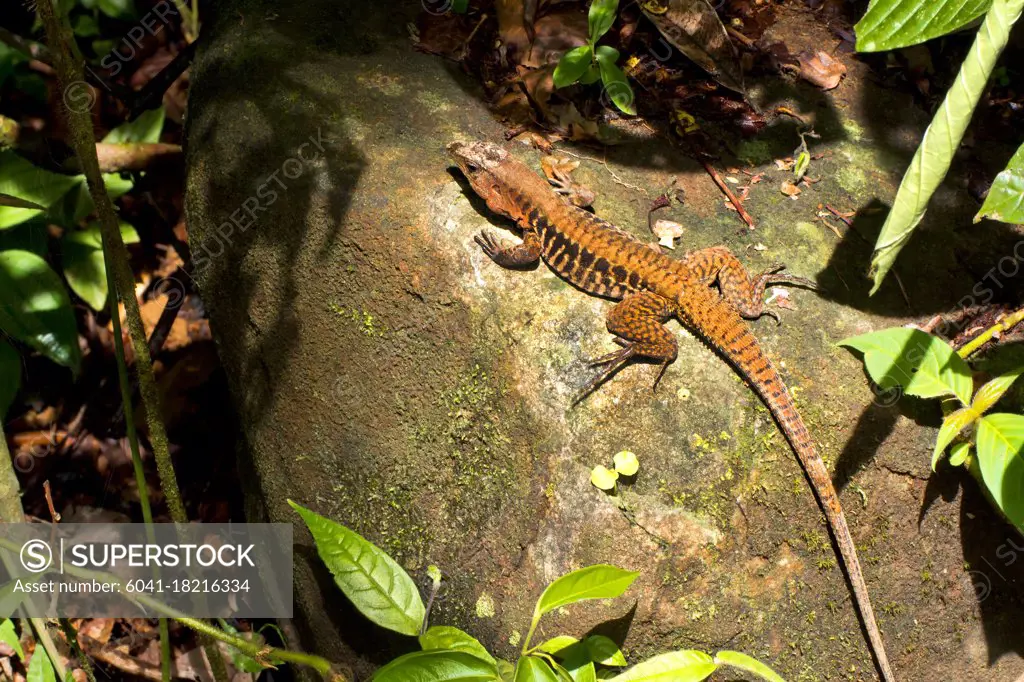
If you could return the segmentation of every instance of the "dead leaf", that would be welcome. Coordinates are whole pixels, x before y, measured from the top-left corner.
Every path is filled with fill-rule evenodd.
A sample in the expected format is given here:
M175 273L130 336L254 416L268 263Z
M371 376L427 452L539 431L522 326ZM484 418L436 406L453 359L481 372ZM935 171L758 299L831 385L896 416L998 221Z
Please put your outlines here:
M773 287L771 291L771 295L765 304L775 303L779 307L788 310L796 310L795 306L792 302L789 296L789 291L783 288Z
M825 90L835 89L847 71L846 66L823 51L812 53L805 51L798 56L800 67L799 73L800 77Z
M784 195L794 198L800 194L803 191L791 181L787 179L781 183L780 190Z
M579 160L574 160L568 157L560 157L552 155L548 155L541 158L542 169L549 182L555 187L557 192L567 198L573 205L583 208L590 206L596 198L594 192L588 188L578 184L572 179L571 174L580 164Z
M717 13L706 0L648 0L640 4L644 13L655 25L670 44L706 71L720 84L739 93L744 93L742 70L733 46Z
M657 219L653 225L653 232L659 239L659 244L669 249L675 249L674 241L683 235L683 226L677 222L665 219Z

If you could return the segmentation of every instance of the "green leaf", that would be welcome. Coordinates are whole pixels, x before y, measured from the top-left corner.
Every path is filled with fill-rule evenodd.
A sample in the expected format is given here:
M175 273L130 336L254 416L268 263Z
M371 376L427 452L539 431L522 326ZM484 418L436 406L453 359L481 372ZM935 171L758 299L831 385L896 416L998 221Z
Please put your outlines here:
M541 644L536 646L536 650L557 656L558 653L578 643L579 640L573 637L565 635L559 635L547 640Z
M580 77L579 82L584 85L589 85L597 82L600 78L600 71L598 65L592 61L588 67L587 71Z
M514 682L559 682L557 675L547 663L539 658L532 656L523 656L517 661Z
M587 71L590 67L592 62L592 48L588 45L575 48L564 53L558 63L552 76L555 87L560 88L565 87L579 80Z
M767 665L743 653L729 650L724 650L716 653L714 659L717 664L721 665L723 664L735 667L758 676L770 682L785 682L782 677L777 674Z
M588 26L590 42L594 44L610 29L614 22L619 2L616 0L593 0L588 13Z
M962 466L969 455L972 445L970 442L960 442L955 444L951 447L949 461L950 465L955 466Z
M20 387L22 366L20 356L16 349L0 338L0 424L4 418Z
M921 43L936 37L951 33L965 26L986 12L993 0L872 0L864 16L855 26L857 51L872 52L895 49Z
M56 362L72 369L77 374L81 359L76 324L68 295L62 282L41 257L26 251L11 250L0 252L0 330L36 349Z
M449 626L432 626L423 634L418 637L422 650L433 650L437 649L462 651L486 661L492 665L496 665L496 661L480 642L470 635L457 628Z
M78 187L70 193L70 197L73 202L73 207L66 222L77 224L95 212L95 205L83 175L76 176L79 183ZM126 178L117 173L107 173L102 175L107 195L111 200L115 200L132 189L134 182L130 177Z
M656 656L640 663L611 679L617 682L698 682L705 679L719 667L708 654L695 650L682 650Z
M555 656L561 660L561 664L567 671L574 682L596 682L596 669L588 650L582 642L576 642L558 650ZM563 637L563 641L574 638Z
M4 643L14 650L20 659L24 660L25 656L12 619L5 619L0 624L0 642Z
M72 30L76 37L86 38L96 36L100 33L98 24L93 16L89 14L78 14L72 23Z
M627 665L626 659L616 643L608 637L601 635L594 635L587 638L584 642L590 660L595 663L607 666L622 667Z
M983 482L997 505L1008 519L1020 529L1024 529L1024 458L1021 454L1021 449L1024 445L1024 416L1005 413L995 413L980 418L977 433L977 458Z
M601 490L609 491L614 489L618 478L618 472L608 469L603 465L597 465L592 469L590 479L592 484Z
M970 368L945 341L920 330L904 328L891 328L844 339L838 344L863 352L865 366L870 376L882 388L887 390L901 385L907 394L924 398L954 395L965 405L970 404L970 397L973 386Z
M623 476L632 476L636 474L639 468L639 461L635 454L629 451L621 451L613 456L614 467L616 472Z
M146 111L133 121L127 122L113 129L103 138L102 142L107 143L120 144L143 143L158 143L165 120L165 109L161 107Z
M133 19L136 15L135 7L133 0L98 0L97 5L101 12L112 18L118 19L129 20Z
M939 430L936 443L933 452L931 466L933 471L935 471L942 454L952 441L965 428L976 421L981 415L973 407L965 407L946 415Z
M499 678L496 667L470 654L459 651L422 651L404 655L392 661L378 670L372 678L372 682L497 682Z
M561 607L584 600L618 597L625 592L638 576L639 572L627 571L611 565L599 564L574 571L557 579L546 588L535 606L535 618Z
M509 662L504 660L497 660L497 668L501 682L514 682L515 672L515 666Z
M37 646L29 663L26 678L27 682L56 682L56 675L51 662L45 650L42 646Z
M456 14L465 14L468 9L468 0L453 0L452 5L452 12Z
M406 572L386 553L353 531L288 500L289 504L299 513L313 536L319 555L334 577L336 583L358 610L369 619L382 627L411 636L417 636L425 616L425 608L415 584Z
M27 202L48 208L58 201L66 192L77 184L80 180L75 177L50 172L36 167L13 151L0 152L0 193L12 196ZM37 208L0 206L0 229L12 227L44 212Z
M974 219L975 223L986 217L1008 223L1024 223L1024 145L1022 145L1011 159L1005 170L999 173L993 183L982 207Z
M992 407L1005 393L1024 371L1024 367L1019 367L992 379L980 388L973 398L972 407L977 413L982 414Z
M803 178L806 173L809 166L810 158L809 152L805 151L800 151L794 164L794 173L795 181L798 182Z
M104 309L107 299L108 291L101 234L98 222L92 222L85 230L67 230L62 240L62 259L65 275L72 290L96 311ZM134 228L128 223L118 222L124 244L139 243L139 237Z
M618 57L618 51L601 45L595 53L606 94L617 107L626 114L635 115L636 111L633 105L634 95L624 72L615 63ZM611 58L614 52L614 59Z
M230 647L230 653L233 666L240 671L248 673L258 674L266 668L251 656L234 647ZM249 632L245 633L241 632L224 619L218 619L218 623L222 629L229 633L247 641L255 643L261 649L264 642L263 636Z
M1007 44L1010 28L1024 7L1024 0L994 0L980 30L945 98L935 114L904 176L892 206L876 242L869 273L873 280L871 295L878 290L885 275L923 217L931 197L945 176L979 99L986 86L997 58Z

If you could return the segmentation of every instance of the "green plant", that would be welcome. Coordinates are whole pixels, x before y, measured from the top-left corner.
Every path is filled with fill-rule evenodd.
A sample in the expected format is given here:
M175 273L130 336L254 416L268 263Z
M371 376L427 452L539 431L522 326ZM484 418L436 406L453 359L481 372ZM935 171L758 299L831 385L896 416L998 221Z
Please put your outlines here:
M554 71L553 78L554 85L560 89L577 82L586 85L601 81L609 98L622 112L633 115L636 113L634 106L634 95L624 71L617 65L619 51L609 46L595 44L610 29L614 21L618 6L618 0L593 0L588 12L588 44L568 51L562 56Z
M65 175L38 168L11 150L0 152L0 332L77 373L81 358L69 289L94 310L104 310L108 297L108 287L98 221L89 219L94 213L94 204L86 186L84 175ZM164 121L164 110L156 109L112 130L102 141L109 144L127 144L158 141ZM16 393L20 380L21 364L19 355L7 341L0 338L0 417L5 413ZM135 182L116 173L104 174L108 196L115 199L129 191ZM119 226L124 243L135 243L140 240L134 228L123 220ZM50 263L51 251L57 252L67 287ZM63 236L57 241L49 237L51 224L63 228Z
M549 584L538 599L518 660L514 663L494 657L476 638L452 626L428 626L429 610L424 606L413 580L389 555L354 532L289 500L312 533L318 552L344 594L363 615L380 626L410 636L417 636L421 650L398 657L378 670L372 682L471 682L596 682L599 678L624 682L673 681L700 682L724 665L735 667L772 682L782 682L782 678L764 664L742 653L722 650L713 657L698 650L681 650L654 656L615 675L615 670L627 667L627 659L614 640L595 634L582 640L566 635L555 636L531 647L533 637L544 614L586 600L619 598L640 574L608 565L593 565L568 573ZM441 576L435 570L429 572L436 588Z
M871 263L874 293L922 218L932 195L945 176L977 103L993 72L997 58L1007 44L1010 30L1024 8L1024 0L871 0L866 14L856 26L857 50L864 52L886 50L916 44L963 28L983 14L985 18L959 73L929 126L902 181L891 210L877 239ZM975 223L984 217L1013 223L1024 222L1024 150L1023 146L1014 156L1006 170L998 176L984 205L975 218Z
M934 471L948 447L950 464L965 467L981 484L994 504L1012 524L1024 533L1024 416L1010 413L988 413L1024 371L1024 364L1003 372L983 385L972 395L974 382L971 369L965 359L979 344L968 344L958 353L940 338L916 329L892 328L844 339L839 344L862 353L865 366L872 380L884 391L900 387L905 394L922 398L942 398L944 417L933 451L932 466ZM1020 311L1004 325L1008 327L1024 318L1024 311Z

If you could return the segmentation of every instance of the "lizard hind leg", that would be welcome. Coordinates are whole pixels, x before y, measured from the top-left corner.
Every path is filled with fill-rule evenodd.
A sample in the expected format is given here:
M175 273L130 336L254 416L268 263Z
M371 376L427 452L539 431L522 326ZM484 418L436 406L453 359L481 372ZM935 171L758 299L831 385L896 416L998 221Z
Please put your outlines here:
M756 319L763 315L771 316L779 323L779 317L775 312L764 310L764 291L769 285L786 283L800 286L813 290L820 289L812 280L780 272L786 267L781 263L753 277L727 247L712 247L687 254L683 261L698 277L704 283L709 285L717 281L722 297L746 319Z
M607 317L607 329L618 338L614 340L624 347L592 361L591 365L606 365L605 369L590 380L573 403L578 403L606 381L622 367L635 358L652 360L662 365L652 388L656 388L668 365L676 359L678 350L676 340L664 323L674 314L674 306L670 301L648 291L630 295L612 308Z
M526 230L523 235L523 240L520 244L500 237L490 230L485 230L474 237L474 241L480 246L486 255L499 265L506 268L526 268L538 262L542 249L542 243L538 232L534 230Z

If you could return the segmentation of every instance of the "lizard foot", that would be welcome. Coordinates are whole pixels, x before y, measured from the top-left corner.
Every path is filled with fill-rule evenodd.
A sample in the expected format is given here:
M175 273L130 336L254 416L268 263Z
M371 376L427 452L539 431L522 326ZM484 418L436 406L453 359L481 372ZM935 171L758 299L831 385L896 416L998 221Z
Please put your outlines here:
M590 366L608 364L606 368L592 378L574 400L573 405L575 406L595 390L637 354L631 343L620 350L613 352L589 362Z

